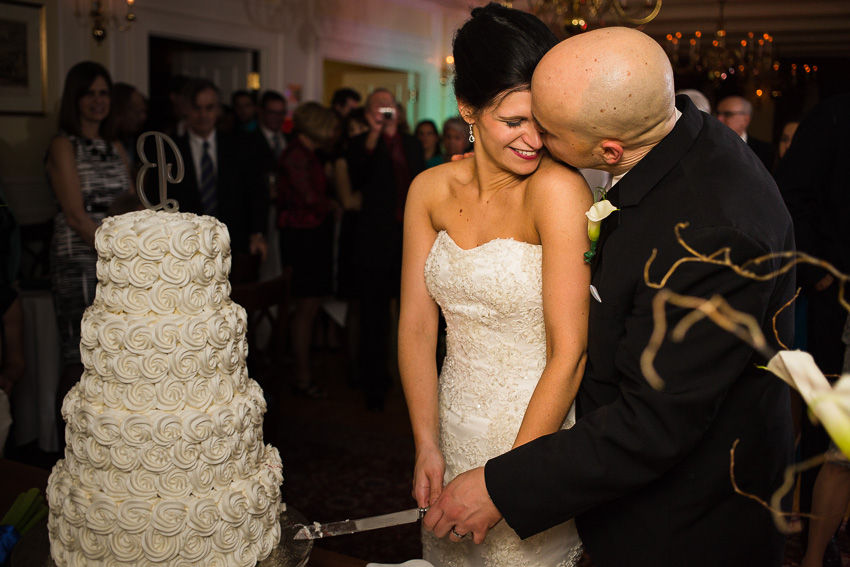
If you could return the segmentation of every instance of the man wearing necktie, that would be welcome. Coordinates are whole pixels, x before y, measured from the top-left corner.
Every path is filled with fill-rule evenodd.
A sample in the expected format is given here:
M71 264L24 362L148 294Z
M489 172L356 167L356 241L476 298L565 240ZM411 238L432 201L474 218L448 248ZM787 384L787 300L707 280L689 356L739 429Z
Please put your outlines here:
M287 104L285 98L278 92L269 90L264 92L260 98L258 117L258 128L252 132L242 135L246 145L251 147L252 168L260 175L272 203L276 201L276 189L280 156L287 145L287 140L283 130L283 124L287 114ZM276 224L276 211L271 208L268 212L267 232L268 252L267 259L261 267L261 280L270 279L278 276L282 272Z
M231 279L234 283L255 279L256 266L259 262L251 260L252 255L262 262L267 252L265 235L267 228L266 216L269 204L267 187L261 172L254 167L250 149L233 137L216 129L216 123L220 113L220 92L214 83L205 79L195 79L188 82L183 92L186 109L186 134L174 140L184 159L185 173L182 182L169 188L169 197L177 199L181 211L214 216L226 225L230 234L233 253L233 264Z

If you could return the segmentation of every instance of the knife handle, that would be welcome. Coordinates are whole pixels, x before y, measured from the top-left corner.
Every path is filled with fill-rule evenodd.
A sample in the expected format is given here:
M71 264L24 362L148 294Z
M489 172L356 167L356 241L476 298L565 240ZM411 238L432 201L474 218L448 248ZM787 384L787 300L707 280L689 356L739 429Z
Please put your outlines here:
M420 508L418 509L419 513L419 519L421 520L429 509L429 507L423 507L425 508Z

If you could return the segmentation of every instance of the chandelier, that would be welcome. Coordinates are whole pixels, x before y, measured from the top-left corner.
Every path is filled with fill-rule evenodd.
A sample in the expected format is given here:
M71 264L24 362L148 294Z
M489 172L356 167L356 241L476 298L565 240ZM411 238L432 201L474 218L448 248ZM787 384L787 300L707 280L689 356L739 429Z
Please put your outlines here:
M134 10L135 0L115 0L121 5L126 5L126 10L121 16L112 5L114 0L93 0L82 2L78 1L75 12L77 17L82 21L89 21L92 26L91 36L100 44L107 37L107 30L110 25L114 25L119 31L126 31L130 29L136 18Z
M712 37L706 37L699 31L694 32L693 37L687 38L680 32L667 34L665 48L674 70L680 73L703 74L717 87L724 81L731 78L737 78L752 90L764 92L769 88L779 64L774 61L773 37L768 33L758 33L748 32L745 36L733 39L729 37L725 29L724 10L725 0L719 0L719 17L716 31Z
M637 27L647 24L657 16L661 8L662 0L526 0L529 11L548 25L560 40L590 29L614 25ZM508 7L513 7L514 2L501 2Z

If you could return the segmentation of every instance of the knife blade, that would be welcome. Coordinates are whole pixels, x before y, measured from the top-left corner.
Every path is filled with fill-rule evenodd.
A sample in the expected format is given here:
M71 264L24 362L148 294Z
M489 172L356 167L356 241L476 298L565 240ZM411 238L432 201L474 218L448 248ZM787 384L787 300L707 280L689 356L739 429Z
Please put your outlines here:
M323 524L316 523L304 526L294 535L295 540L317 539L361 532L415 522L422 518L428 510L427 508L415 508L409 510L354 520L348 520Z

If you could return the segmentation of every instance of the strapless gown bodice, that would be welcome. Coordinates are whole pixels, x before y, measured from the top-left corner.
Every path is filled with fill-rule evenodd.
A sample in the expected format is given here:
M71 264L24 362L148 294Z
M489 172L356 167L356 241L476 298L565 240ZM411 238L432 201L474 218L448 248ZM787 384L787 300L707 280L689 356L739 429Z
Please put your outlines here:
M446 482L465 471L482 466L491 458L511 449L535 387L546 365L546 341L542 295L542 246L511 239L497 239L468 250L460 248L445 231L439 231L425 264L425 281L428 291L440 307L446 320L447 350L439 380L440 444L446 463ZM426 532L423 537L424 557L438 567L473 566L573 566L581 556L581 546L572 520L522 542L503 521L491 531L480 547L467 540L458 544L434 538ZM573 425L572 409L564 426Z

